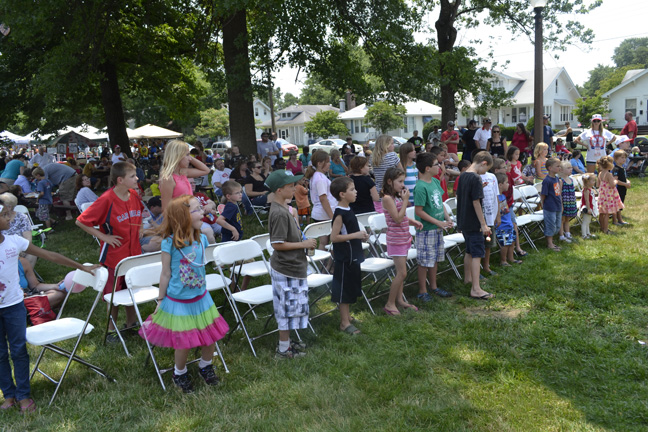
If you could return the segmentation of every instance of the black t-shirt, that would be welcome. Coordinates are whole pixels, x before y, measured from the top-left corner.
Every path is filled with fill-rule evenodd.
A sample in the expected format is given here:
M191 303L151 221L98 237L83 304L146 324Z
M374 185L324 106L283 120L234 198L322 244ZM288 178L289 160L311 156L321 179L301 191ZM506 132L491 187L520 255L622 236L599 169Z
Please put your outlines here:
M262 180L258 180L254 178L250 175L251 176L246 177L245 182L246 186L248 184L252 184L252 190L255 192L262 192L269 191L269 190L265 184L265 178Z
M621 166L619 166L615 164L613 169L612 172L613 176L617 177L619 182L627 182L626 170ZM617 190L625 192L627 187L620 185L616 187L619 189Z
M230 156L226 162L225 160L225 164L227 168L233 169L237 166L239 162L246 159L245 155L239 154L238 155L234 155Z
M464 142L463 155L461 159L471 161L471 156L473 151L477 148L474 140L474 136L476 132L476 129L472 130L468 129L463 135L462 138Z
M413 136L407 140L411 143L414 145L416 151L419 152L424 141L422 137L418 136Z
M473 205L473 201L480 200L481 205L484 197L483 187L481 177L475 173L471 172L463 172L460 177L456 195L457 199L457 229L463 232L480 231L481 226Z
M350 208L356 215L375 211L373 200L369 191L375 186L375 183L370 176L358 175L352 175L351 178L353 180L357 193L357 197L355 202L350 204Z
M364 261L364 257L361 240L357 239L354 239L349 241L333 243L334 259L339 262L352 262L354 261L360 263ZM342 225L341 234L351 234L359 231L360 230L357 218L351 209L336 207L334 213L331 223L338 217L342 217Z

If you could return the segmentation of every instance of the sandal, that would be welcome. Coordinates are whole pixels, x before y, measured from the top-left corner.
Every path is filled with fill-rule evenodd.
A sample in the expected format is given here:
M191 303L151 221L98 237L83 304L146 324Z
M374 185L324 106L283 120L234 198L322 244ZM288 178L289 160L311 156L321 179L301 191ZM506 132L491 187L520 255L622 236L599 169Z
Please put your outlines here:
M504 267L511 267L511 264L507 263L509 262L507 262L501 263L501 266Z
M513 264L523 264L523 261L519 260L513 260L513 262L512 260Z
M385 307L383 309L386 314L390 316L397 316L401 315L399 310L392 310L388 309Z
M529 255L527 254L529 253L523 250L521 251L516 251L517 255L521 256L522 257Z
M340 331L350 335L356 335L361 334L361 331L352 324L351 324L344 329Z
M549 249L554 251L559 252L561 251L560 247L556 246L552 246L554 247L550 247Z
M20 410L21 414L31 413L32 412L36 411L36 407L35 403L33 399L29 399L29 404L25 406L20 406Z
M15 407L17 403L15 399L11 402L8 404L7 405L7 400L0 406L0 410L8 410Z

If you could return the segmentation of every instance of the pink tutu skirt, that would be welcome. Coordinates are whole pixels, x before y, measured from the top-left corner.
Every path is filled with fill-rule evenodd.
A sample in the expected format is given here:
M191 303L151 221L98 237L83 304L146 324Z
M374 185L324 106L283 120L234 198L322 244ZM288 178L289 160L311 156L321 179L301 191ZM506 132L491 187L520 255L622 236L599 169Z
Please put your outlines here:
M223 338L229 330L229 326L219 313L210 296L206 292L191 299L174 299L168 296L163 299L156 312L148 317L139 331L140 336L146 339L153 345L178 349L187 349L204 346L208 346Z

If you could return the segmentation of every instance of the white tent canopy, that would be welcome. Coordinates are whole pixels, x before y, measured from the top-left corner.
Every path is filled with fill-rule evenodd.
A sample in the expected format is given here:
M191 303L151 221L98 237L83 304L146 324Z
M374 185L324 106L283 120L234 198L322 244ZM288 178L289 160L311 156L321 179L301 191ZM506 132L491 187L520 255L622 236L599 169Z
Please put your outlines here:
M6 139L13 142L17 143L18 141L23 139L24 138L20 136L12 133L8 131L4 131L0 132L0 139Z
M129 139L159 138L178 138L183 136L183 134L159 127L151 124L147 124L131 131L127 130Z

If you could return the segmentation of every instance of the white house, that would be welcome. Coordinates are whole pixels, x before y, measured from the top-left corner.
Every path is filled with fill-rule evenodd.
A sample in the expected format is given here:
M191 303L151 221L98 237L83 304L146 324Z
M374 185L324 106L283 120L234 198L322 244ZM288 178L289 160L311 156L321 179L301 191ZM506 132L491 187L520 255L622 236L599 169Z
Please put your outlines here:
M621 129L626 123L624 119L625 112L632 112L638 125L648 125L648 69L628 70L620 85L603 94L603 97L608 99L610 112L609 117L611 120L611 127Z
M403 104L406 110L406 114L404 120L404 127L399 129L387 132L389 135L407 138L411 137L414 130L418 130L422 136L423 125L434 118L441 119L441 108L437 106L421 100L414 100ZM367 127L364 120L367 110L371 105L362 104L352 109L340 113L339 119L343 120L350 132L353 139L359 142L365 142L371 139L375 139L379 133L373 128Z
M491 82L491 86L513 92L512 98L514 102L513 106L491 110L488 115L494 123L501 124L505 126L514 126L519 122L526 123L534 114L534 70L521 72L492 72L493 78ZM565 68L552 68L543 70L543 113L550 117L551 124L554 129L562 128L566 121L574 122L575 118L572 112L575 107L577 99L581 96ZM458 125L466 125L469 119L478 119L473 110L469 110L468 115L459 112L457 120Z
M259 99L255 98L253 102L253 106L255 123L257 126L256 131L256 135L257 139L260 139L263 128L259 127L260 124L271 120L271 111L269 106Z
M277 112L277 116L275 121L278 137L288 141L299 146L308 145L309 139L313 140L319 138L310 135L304 131L305 123L309 122L315 114L322 111L331 110L339 112L338 108L328 105L292 105ZM269 130L272 126L271 119L269 118L256 126Z

